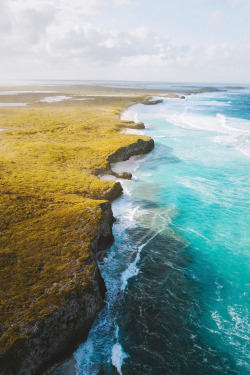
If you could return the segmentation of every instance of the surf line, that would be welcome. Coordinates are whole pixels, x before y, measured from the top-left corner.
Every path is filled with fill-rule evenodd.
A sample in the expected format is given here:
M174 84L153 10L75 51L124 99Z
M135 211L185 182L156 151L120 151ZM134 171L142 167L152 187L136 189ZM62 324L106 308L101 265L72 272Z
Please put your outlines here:
M162 232L165 228L162 228L145 242L145 243L138 247L138 249L135 260L132 262L130 264L127 269L123 272L121 278L122 282L121 291L123 291L126 289L128 282L129 279L133 277L138 275L139 271L139 269L137 266L138 263L140 259L140 255L143 248L149 244L154 238Z

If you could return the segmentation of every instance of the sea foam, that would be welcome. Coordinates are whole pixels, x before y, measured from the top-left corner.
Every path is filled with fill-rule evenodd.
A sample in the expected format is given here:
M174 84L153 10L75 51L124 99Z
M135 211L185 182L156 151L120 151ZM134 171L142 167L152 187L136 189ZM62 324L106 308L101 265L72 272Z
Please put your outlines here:
M161 229L151 237L144 243L140 246L138 248L136 255L135 260L129 264L128 268L122 273L121 280L122 281L121 290L123 291L126 289L128 282L129 279L138 275L139 271L139 269L137 266L138 262L140 261L140 257L142 249L146 246L159 234L164 230L162 229Z
M248 120L230 117L217 113L216 116L209 116L185 113L169 113L167 114L161 114L165 119L174 125L181 128L189 130L196 130L210 132L219 134L213 137L214 143L219 143L225 146L235 147L234 148L242 153L246 156L250 156L250 121Z
M123 349L120 343L119 342L119 327L116 325L115 335L116 339L117 342L113 345L112 350L111 358L112 362L112 364L117 370L119 374L120 375L122 375L122 366L124 362L125 359L129 357L129 356Z

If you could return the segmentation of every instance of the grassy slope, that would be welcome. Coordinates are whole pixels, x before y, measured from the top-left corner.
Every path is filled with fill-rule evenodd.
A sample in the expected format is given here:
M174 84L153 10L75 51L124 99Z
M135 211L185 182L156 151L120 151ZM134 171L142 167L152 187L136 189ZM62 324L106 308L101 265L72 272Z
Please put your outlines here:
M0 108L0 128L8 129L0 134L0 242L1 282L0 299L1 353L5 352L18 338L26 336L33 323L60 307L69 291L76 288L79 281L86 286L91 278L92 268L88 265L89 249L101 216L98 197L113 186L114 181L100 181L93 172L107 165L106 158L119 148L138 140L137 136L119 134L119 112L139 98L98 98L92 101L68 101L51 104L34 102L30 107L10 108L4 107Z

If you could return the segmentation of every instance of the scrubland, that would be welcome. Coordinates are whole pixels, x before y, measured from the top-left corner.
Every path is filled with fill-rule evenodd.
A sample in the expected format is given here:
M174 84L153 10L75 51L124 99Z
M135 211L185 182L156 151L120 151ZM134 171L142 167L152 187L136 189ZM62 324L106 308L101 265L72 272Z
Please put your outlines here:
M137 141L141 137L120 133L121 128L129 125L120 121L120 113L129 106L142 100L140 96L112 97L97 97L93 100L70 100L54 103L39 102L30 94L23 94L12 101L28 100L26 95L35 99L26 107L0 107L0 114L0 137L0 227L1 287L0 291L1 329L1 352L5 353L15 342L28 336L30 327L38 321L64 304L71 288L77 292L78 285L87 286L92 276L92 263L88 261L90 254L90 247L102 215L100 204L116 182L100 180L97 175L99 170L108 167L107 158L120 148Z

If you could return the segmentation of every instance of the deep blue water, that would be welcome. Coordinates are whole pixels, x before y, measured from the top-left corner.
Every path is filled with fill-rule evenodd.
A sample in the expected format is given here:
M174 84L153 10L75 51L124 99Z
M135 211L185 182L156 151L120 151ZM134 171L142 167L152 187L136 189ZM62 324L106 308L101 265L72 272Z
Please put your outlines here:
M133 181L122 182L125 194L112 205L117 221L114 226L115 242L100 267L108 289L106 306L94 324L87 340L75 354L78 375L101 374L145 375L174 374L250 374L249 323L249 265L250 219L249 203L250 199L250 89L208 93L187 96L185 100L164 98L164 103L156 106L137 105L126 112L124 118L145 122L146 128L144 133L155 139L155 149L144 159L134 158L131 165L124 164L124 169L133 171Z

